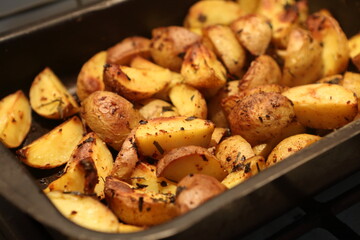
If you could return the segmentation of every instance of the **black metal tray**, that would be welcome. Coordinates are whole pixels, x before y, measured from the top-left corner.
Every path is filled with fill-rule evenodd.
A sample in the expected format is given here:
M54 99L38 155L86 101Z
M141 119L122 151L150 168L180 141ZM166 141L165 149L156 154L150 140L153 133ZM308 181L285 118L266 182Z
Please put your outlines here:
M360 168L360 121L356 121L330 134L325 138L245 182L213 199L196 209L169 222L141 232L125 234L111 234L95 232L78 226L64 218L53 206L43 193L36 182L42 174L21 164L12 151L0 145L0 195L42 224L57 238L84 239L90 240L101 239L157 239L166 238L183 239L187 238L212 239L223 239L244 233L295 205L303 199ZM21 88L27 93L32 80L44 67L49 66L59 75L69 89L74 92L75 80L81 65L96 52L106 49L125 37L132 35L149 36L152 27L181 24L188 8L195 0L113 0L99 3L62 16L50 19L38 25L30 26L0 37L0 98ZM329 1L311 0L310 5L312 12L322 7L328 8L340 22L346 33L351 36L360 30L360 0L335 0ZM39 135L51 129L52 124L45 124L33 113L35 131L32 136ZM27 139L25 144L31 140Z

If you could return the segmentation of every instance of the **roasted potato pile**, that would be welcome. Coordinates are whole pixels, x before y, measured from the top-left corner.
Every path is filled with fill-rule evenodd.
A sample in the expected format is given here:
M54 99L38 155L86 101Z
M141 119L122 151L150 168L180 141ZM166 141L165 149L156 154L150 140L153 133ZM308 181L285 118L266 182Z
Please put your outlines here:
M49 184L44 191L61 213L80 225L97 231L114 232L138 231L170 220L195 208L212 198L250 178L319 140L325 135L359 118L360 74L359 75L360 36L346 36L338 22L329 11L323 10L310 14L305 0L291 0L225 1L198 1L190 8L182 26L164 26L153 29L150 37L130 36L91 57L79 71L75 99L50 67L46 68L35 77L27 98L21 90L2 99L0 103L0 141L10 148L16 148L18 158L25 164L33 168L47 169L64 166L63 174ZM21 145L31 127L31 108L34 113L51 121L61 120L65 121L40 138L25 146Z

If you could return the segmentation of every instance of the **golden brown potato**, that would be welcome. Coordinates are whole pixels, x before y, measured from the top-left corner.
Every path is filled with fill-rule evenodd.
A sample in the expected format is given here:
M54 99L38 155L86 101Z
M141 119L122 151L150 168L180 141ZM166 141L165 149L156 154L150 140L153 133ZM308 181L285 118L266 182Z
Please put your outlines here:
M231 23L231 28L235 34L238 40L252 55L259 56L264 54L270 43L272 35L272 30L268 19L261 15L253 14L249 14L251 15L246 15L238 19Z
M177 190L176 201L176 205L180 213L183 214L195 208L228 189L215 178L207 175L201 174L190 174L181 179L181 180L178 184Z
M100 199L104 198L104 179L109 175L113 167L113 158L105 143L94 133L91 132L84 136L73 152L65 169L65 173L61 177L49 184L47 191L80 192L80 193L91 194L95 193Z
M213 135L212 133L210 144L209 142L209 147L215 147L219 144L222 139L230 134L230 129L226 128L216 127L214 130Z
M283 74L281 84L289 87L313 83L321 77L323 72L322 53L322 48L317 40L313 38L310 32L306 30L299 28L293 28L289 34L288 38L289 38L284 61Z
M289 125L295 118L295 114L292 102L290 100L278 93L271 92L269 93L264 92L253 94L242 99L234 108L232 112L228 115L228 119L232 133L240 135L248 141L253 146L267 141L281 133L282 129Z
M349 54L353 63L357 68L360 72L360 33L358 33L350 38L348 42L349 50Z
M184 78L184 83L188 84L198 89L219 89L226 84L227 77L225 68L217 59L214 53L210 50L204 45L200 43L195 43L187 50L184 59L181 69L181 73Z
M115 92L129 100L140 100L148 98L159 92L165 88L169 84L171 80L171 75L170 71L166 69L160 70L138 69L124 66L114 65L106 65L104 72L104 78L105 90L111 91Z
M135 134L136 144L140 153L145 156L149 156L157 159L161 158L164 154L173 149L176 148L189 145L195 145L204 147L208 147L215 127L214 124L207 120L199 119L192 117L171 117L167 118L160 118L143 121L141 125L137 129Z
M62 119L71 116L79 111L79 107L76 101L70 94L57 76L52 72L50 68L46 68L37 75L31 85L29 94L31 107L38 114L46 118L55 119Z
M83 65L77 78L76 93L80 100L84 100L87 96L96 91L102 91L105 87L103 81L103 74L104 66L106 62L107 52L105 51L101 51L92 57Z
M322 43L322 61L324 66L323 69L323 76L328 76L333 75L344 72L348 66L349 56L349 49L347 37L341 28L338 22L331 16L320 11L313 14L307 19L307 26L312 34L313 38Z
M236 3L229 1L199 1L191 6L185 19L184 23L185 27L190 28L200 28L211 25L217 24L228 25L234 20L241 16L243 13L239 5Z
M231 29L227 26L221 25L211 25L203 29L203 35L212 45L215 53L217 57L221 59L224 65L230 73L236 76L240 77L242 74L242 69L244 66L246 58L246 52L237 40L234 34Z
M277 48L285 48L287 44L287 37L292 28L297 26L306 19L308 13L307 0L301 0L300 1L294 0L260 0L260 2L257 9L257 13L266 17L270 20L272 28L272 41Z
M107 50L107 55L106 62L112 64L125 65L129 64L132 59L136 56L141 56L145 58L150 58L150 43L151 43L150 39L149 39L142 37L136 36L132 36L134 37L130 37L123 39L123 40Z
M255 155L250 144L242 137L239 135L234 135L222 141L216 148L215 155L219 160L224 169L229 173L233 172L237 165L243 162L247 159L252 157Z
M268 158L266 162L266 166L269 167L283 160L298 151L321 139L321 137L315 135L305 134L297 134L299 135L294 135L287 138L280 142L273 150L268 157Z
M260 0L237 0L238 4L239 4L240 8L243 12L243 14L250 14L255 13L258 7Z
M295 121L291 123L281 131L280 135L277 136L264 143L257 145L256 145L252 148L255 154L263 157L266 159L275 146L284 139L293 135L304 133L306 132L306 128L303 125L296 121Z
M78 194L65 193L54 191L46 194L50 200L60 212L63 215L71 221L83 227L96 231L114 233L118 232L119 227L119 223L117 217L107 207L97 200L92 197Z
M30 129L32 119L31 114L31 109L29 101L22 91L18 89L18 91L7 96L0 100L0 140L6 147L11 148L19 147L27 135Z
M92 94L82 102L81 117L90 128L104 141L115 149L120 150L122 143L133 128L137 126L142 117L138 111L134 109L131 103L122 97L114 93L105 91L97 91Z
M177 116L181 115L178 109L169 103L163 100L153 98L149 98L139 102L138 105L140 105L139 110L140 114L145 118L143 119L149 119L161 117L168 117Z
M156 193L168 195L176 195L176 183L173 182L163 177L156 177L156 166L150 164L145 162L139 162L136 166L130 178L130 182L133 187L142 191L149 193Z
M174 203L174 195L169 195L150 193L146 193L140 190L133 189L131 185L112 177L107 177L105 185L105 189L106 199L111 210L123 221L129 224L140 226L151 226L163 223L172 219L178 215L177 209Z
M237 94L239 91L238 89L239 81L237 80L233 81L231 81L227 82L225 86L219 90L217 94L213 97L210 100L208 106L208 118L218 127L229 128L228 123L225 115L222 108L221 103L222 99L228 96Z
M170 83L166 85L164 89L154 95L155 98L158 98L167 101L171 100L168 97L170 89L178 84L181 84L184 80L183 76L181 74L174 72L170 72L171 76ZM154 70L166 70L166 69L139 56L135 56L137 57L134 57L130 64L130 67L135 68L145 69Z
M120 180L127 181L129 181L130 177L136 166L139 160L137 149L135 142L135 134L136 128L134 128L129 134L122 145L120 150L115 160L112 171L110 175Z
M322 84L310 84L291 88L283 93L282 94L292 101L294 105L295 114L298 121L305 126L318 129L336 129L352 121L358 112L357 96L351 91L341 86L334 84Z
M241 91L253 88L261 85L270 84L277 84L280 82L282 74L280 68L273 58L267 55L261 55L251 62L251 64L246 73L240 81L239 84L239 90Z
M173 181L178 182L184 177L189 174L199 173L211 176L215 178L220 181L225 178L226 174L227 174L225 170L222 166L219 160L213 155L205 148L197 146L189 145L183 147L177 148L170 151L166 154L158 161L157 166L157 176L166 178Z
M254 156L241 162L235 165L232 172L229 173L222 182L227 188L232 188L243 182L253 176L257 174L261 171L266 168L265 165L265 159L261 156Z
M194 43L200 40L200 36L192 32L185 28L177 26L170 26L168 27L162 27L156 28L152 30L152 40L150 49L152 57L156 63L163 67L168 68L173 71L179 72L182 64L183 58L187 48Z
M343 79L340 80L339 84L347 89L348 89L355 93L358 98L360 97L360 74L358 73L350 72L346 72L344 75Z
M32 167L44 169L48 169L60 166L68 162L73 151L85 133L85 130L79 118L75 116L60 125L56 127L48 133L32 142L32 143L24 147L17 151L17 155L20 160L27 165Z
M203 119L207 119L207 104L203 96L197 89L185 84L180 84L175 86L170 90L169 95L171 101L174 105L178 111L179 115L188 117L193 116Z

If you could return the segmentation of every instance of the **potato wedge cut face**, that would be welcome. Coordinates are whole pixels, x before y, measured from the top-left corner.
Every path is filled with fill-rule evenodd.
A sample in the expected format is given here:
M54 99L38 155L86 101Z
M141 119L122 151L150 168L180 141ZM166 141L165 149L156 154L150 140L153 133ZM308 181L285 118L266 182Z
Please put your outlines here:
M160 159L163 154L171 150L182 146L193 145L207 147L211 139L212 132L214 131L214 124L207 120L197 119L193 117L171 117L167 118L160 118L154 119L144 122L137 129L135 136L136 144L140 153L143 155L153 157L153 158Z
M42 72L38 74L31 85L29 94L30 98L30 103L33 110L40 115L47 118L54 119L61 119L73 115L79 111L79 106L75 100L70 94L57 76L52 72L50 68L45 68Z
M18 91L14 93L7 96L0 101L0 141L6 146L10 148L14 148L19 146L23 141L27 135L30 129L31 123L31 109L30 104L28 100L22 91Z
M358 104L356 95L352 91L348 90L341 86L334 84L310 84L291 88L283 93L283 95L290 99L294 104L294 108L295 114L299 122L305 126L318 129L335 129L343 126L353 120L357 113L358 109Z
M211 176L221 181L225 177L227 173L221 165L220 161L208 151L208 150L198 146L187 146L175 149L174 149L160 159L157 165L157 176L161 176L173 181L178 182L184 177L189 174L199 173Z
M83 227L97 231L104 232L112 232L110 233L118 232L118 220L116 216L104 205L95 199L88 196L76 195L68 193L63 193L55 191L53 192L47 193L47 195L51 201L60 212L66 217L70 220Z
M82 138L85 131L80 119L76 116L53 129L47 134L41 137L30 144L17 151L17 155L19 159L29 166L44 169L48 169L60 166L64 164L69 160L71 155L73 151L76 147L79 142Z
M104 71L104 77L105 89L115 92L129 100L139 100L143 99L148 98L161 91L170 83L172 76L170 70L160 70L138 69L124 66L112 65L107 65Z

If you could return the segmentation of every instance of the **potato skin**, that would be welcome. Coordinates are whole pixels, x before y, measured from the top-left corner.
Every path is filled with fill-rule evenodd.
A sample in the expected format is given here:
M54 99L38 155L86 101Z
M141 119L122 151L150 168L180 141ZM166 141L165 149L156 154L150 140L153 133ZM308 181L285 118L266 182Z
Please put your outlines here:
M89 127L105 142L117 150L120 150L121 146L125 139L132 129L138 125L141 118L140 114L134 109L132 104L125 99L115 93L104 91L98 91L91 94L91 95L82 102L81 115L82 118Z
M195 208L214 197L228 189L215 178L207 175L201 174L189 174L182 179L178 184L177 191L176 200L175 202L180 214L183 214Z
M298 134L289 137L281 141L272 151L269 155L266 162L266 166L269 167L283 160L298 151L321 139L321 137L315 135L305 134Z
M182 56L184 55L187 48L194 43L200 40L200 36L192 32L185 28L177 26L170 26L168 27L161 27L153 29L152 32L151 46L150 49L152 57L157 64L161 66L177 72L180 70L182 62Z
M232 133L240 135L246 139L252 146L266 141L280 134L283 129L295 120L295 114L292 102L290 100L278 93L264 93L257 93L244 98L235 106L232 112L228 115L228 119Z

